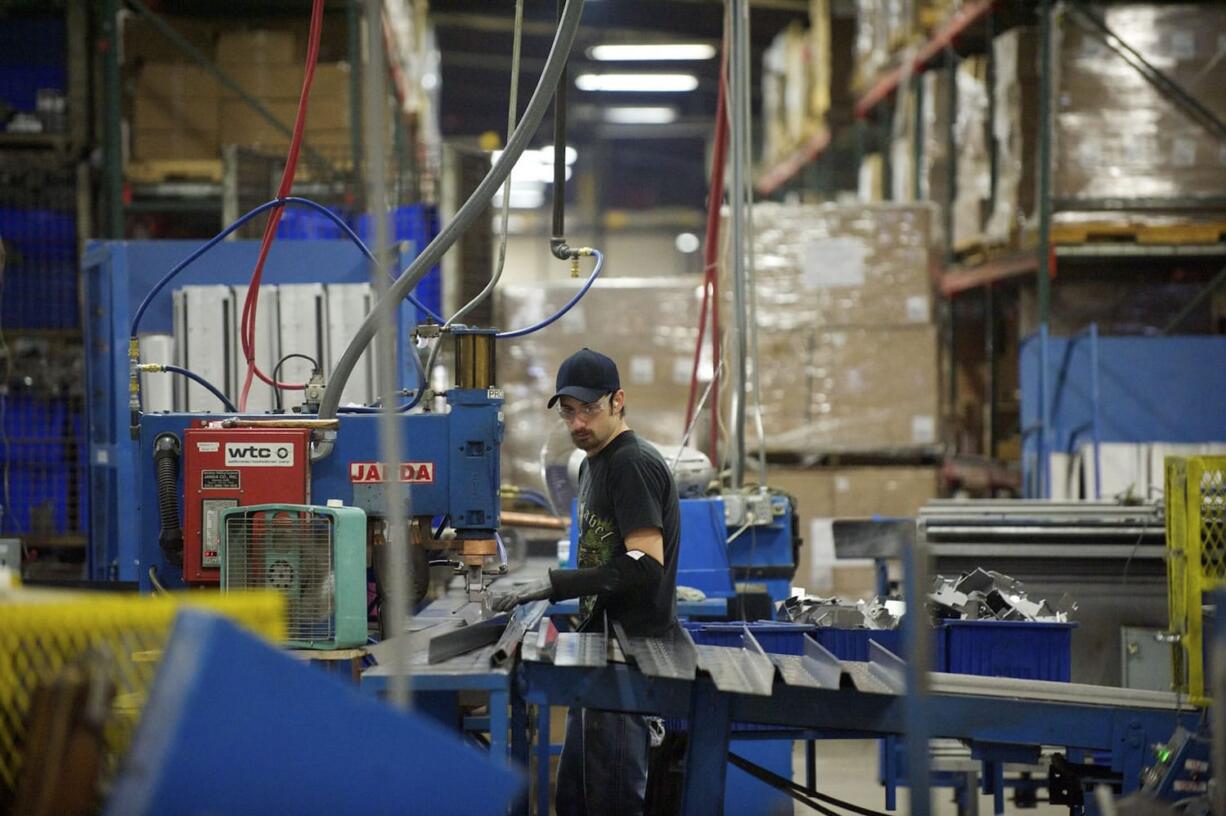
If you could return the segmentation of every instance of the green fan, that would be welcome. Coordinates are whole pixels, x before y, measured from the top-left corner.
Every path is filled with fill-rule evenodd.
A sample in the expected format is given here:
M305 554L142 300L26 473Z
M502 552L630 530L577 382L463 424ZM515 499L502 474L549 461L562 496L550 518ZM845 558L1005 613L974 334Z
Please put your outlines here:
M306 505L268 504L225 509L221 518L221 587L224 592L255 589L273 589L286 595L288 645L293 648L340 649L365 645L367 637L366 584L366 513L355 507L325 507Z

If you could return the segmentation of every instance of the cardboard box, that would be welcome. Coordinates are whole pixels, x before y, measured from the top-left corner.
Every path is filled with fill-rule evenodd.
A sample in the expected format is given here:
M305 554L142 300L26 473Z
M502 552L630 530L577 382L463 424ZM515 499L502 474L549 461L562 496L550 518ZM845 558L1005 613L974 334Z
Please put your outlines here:
M277 64L292 63L296 61L296 38L294 32L287 30L235 30L225 31L220 34L217 44L217 62L223 66L248 65L254 63Z
M134 131L133 136L132 155L135 160L220 159L220 150L216 131L197 131L184 128L172 129L146 129Z
M158 63L148 62L136 73L133 101L133 126L137 131L187 129L216 137L218 125L218 103L220 83L198 65L182 63Z
M761 203L754 207L755 287L758 313L762 328L770 332L822 326L905 325L928 324L932 318L932 280L940 258L934 227L938 209L929 203L846 206ZM725 263L725 278L729 280L731 264Z
M1062 16L1055 37L1053 159L1053 196L1065 202L1057 220L1122 220L1129 215L1104 212L1095 202L1102 199L1216 199L1226 187L1226 153L1216 139L1184 113L1177 103L1149 83L1121 57L1086 31L1071 14ZM989 230L994 239L1012 239L1037 223L1034 182L1038 142L1038 32L1033 26L1002 33L993 44L996 66L994 137L997 141L1000 175ZM1221 60L1221 32L1226 30L1226 4L1118 3L1091 7L1118 36L1220 118L1226 116L1226 60Z
M504 482L544 490L541 472L542 447L548 445L562 457L574 449L556 412L545 407L554 390L557 367L568 355L585 346L607 353L616 361L626 397L626 422L640 435L661 445L678 445L684 431L690 370L697 329L699 279L687 278L602 278L564 318L535 334L499 344L498 379L506 394L504 409L507 431L502 447L502 475ZM503 285L495 293L495 325L505 328L531 325L554 313L573 296L584 281L566 279L542 283ZM695 428L692 444L706 448L706 422Z
M245 92L262 100L281 102L291 101L296 104L299 98L304 77L304 65L296 61L283 63L251 62L228 64L222 67ZM313 79L310 98L313 107L317 100L339 101L346 111L346 124L348 120L348 101L350 97L350 68L347 62L317 64ZM234 91L223 89L222 96L227 100L240 98Z
M283 147L288 145L289 137L262 117L254 108L237 98L222 99L220 106L219 138L223 144L257 145ZM313 99L308 107L306 135L306 142L316 147L348 148L351 133L348 127L348 109L335 104L335 100ZM264 101L265 105L276 118L292 128L296 116L298 101ZM344 122L338 126L337 118L343 118Z
M939 379L936 328L929 326L877 328L796 329L760 334L761 380L767 451L805 456L836 452L905 452L938 444ZM747 431L747 447L758 445L752 425Z
M832 481L834 516L841 518L870 517L874 516L911 517L917 515L921 507L939 495L939 470L934 467L889 466L844 468L835 470Z
M123 15L122 20L123 63L127 67L138 67L145 62L166 63L194 63L192 57L177 44L169 39L155 26L137 15ZM216 22L195 17L169 15L159 12L159 17L198 50L211 60L215 57L216 43L220 28Z

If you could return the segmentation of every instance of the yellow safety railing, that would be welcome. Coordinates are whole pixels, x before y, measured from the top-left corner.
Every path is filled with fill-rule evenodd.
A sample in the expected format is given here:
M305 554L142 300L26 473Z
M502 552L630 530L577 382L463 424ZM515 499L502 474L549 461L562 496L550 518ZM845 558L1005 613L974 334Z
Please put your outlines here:
M1204 593L1226 585L1226 456L1200 456L1196 457L1168 457L1165 461L1166 536L1168 551L1169 620L1172 637L1172 667L1175 688L1187 694L1193 703L1207 703L1205 668Z
M88 660L90 671L101 672L115 691L102 725L103 754L99 783L106 786L128 746L179 609L189 607L210 610L277 644L285 639L285 602L282 593L267 591L224 595L201 592L175 593L155 597L116 593L89 593L13 589L0 591L0 794L14 794L20 777L30 709L39 686L54 684L72 665Z

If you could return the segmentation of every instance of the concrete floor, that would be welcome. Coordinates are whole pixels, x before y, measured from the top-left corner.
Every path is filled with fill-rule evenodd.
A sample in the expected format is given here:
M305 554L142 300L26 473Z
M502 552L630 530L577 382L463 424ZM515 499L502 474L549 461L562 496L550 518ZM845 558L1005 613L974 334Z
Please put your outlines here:
M877 742L872 740L826 740L817 742L817 789L823 793L850 803L874 810L884 811L884 788L877 782L878 752ZM958 812L951 789L934 788L932 813L942 816L955 816ZM1004 814L1025 814L1029 816L1067 816L1069 808L1039 804L1035 809L1018 809L1007 801ZM805 777L805 759L804 744L798 741L793 754L793 779L803 784ZM897 813L901 816L910 813L907 791L903 789L899 791ZM993 812L992 796L981 796L979 806L980 816L990 816ZM818 812L796 802L794 812L798 816L807 816Z

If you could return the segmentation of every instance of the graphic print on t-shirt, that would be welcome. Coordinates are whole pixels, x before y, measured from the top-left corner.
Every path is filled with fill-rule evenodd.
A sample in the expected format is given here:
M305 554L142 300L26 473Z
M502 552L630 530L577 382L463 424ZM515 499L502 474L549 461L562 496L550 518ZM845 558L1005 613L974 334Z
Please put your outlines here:
M578 562L578 568L598 567L609 562L614 554L614 548L618 540L613 522L602 518L587 510L586 503L581 503L579 507L580 528ZM581 617L585 618L589 616L596 600L595 596L583 596L580 600Z

